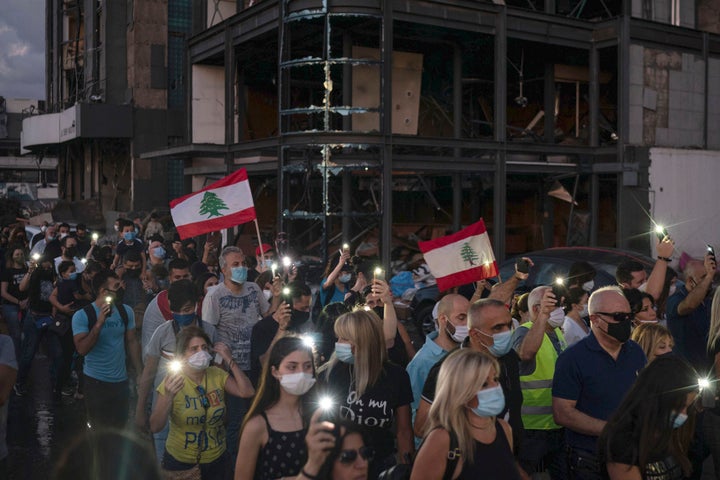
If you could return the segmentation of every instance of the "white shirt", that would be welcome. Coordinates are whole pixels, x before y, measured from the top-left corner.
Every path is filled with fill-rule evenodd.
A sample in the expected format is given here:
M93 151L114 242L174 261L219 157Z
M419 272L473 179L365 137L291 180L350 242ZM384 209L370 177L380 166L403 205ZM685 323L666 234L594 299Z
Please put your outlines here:
M562 327L563 334L565 338L568 347L576 343L583 338L589 334L589 328L587 333L585 332L580 325L579 325L571 318L566 315Z

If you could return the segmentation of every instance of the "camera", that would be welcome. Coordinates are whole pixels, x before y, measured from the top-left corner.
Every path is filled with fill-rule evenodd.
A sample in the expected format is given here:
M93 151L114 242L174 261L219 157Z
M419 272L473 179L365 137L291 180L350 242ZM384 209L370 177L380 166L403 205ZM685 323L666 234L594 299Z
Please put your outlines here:
M530 269L530 265L528 260L522 258L518 258L516 261L516 268L517 272L522 273L529 273Z

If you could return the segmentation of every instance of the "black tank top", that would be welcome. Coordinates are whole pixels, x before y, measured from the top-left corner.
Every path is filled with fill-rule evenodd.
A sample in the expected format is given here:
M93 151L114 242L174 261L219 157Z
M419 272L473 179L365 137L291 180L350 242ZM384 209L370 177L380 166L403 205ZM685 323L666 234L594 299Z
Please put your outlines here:
M283 477L294 477L298 475L307 458L307 449L305 443L306 429L293 432L279 432L272 429L265 413L261 412L261 416L265 421L268 432L268 441L260 450L255 469L254 480L274 480Z
M490 444L484 444L475 440L474 455L474 462L471 464L465 462L461 472L457 480L474 480L482 478L484 480L520 480L519 471L504 430L500 423L496 420L495 424L496 432L496 439Z

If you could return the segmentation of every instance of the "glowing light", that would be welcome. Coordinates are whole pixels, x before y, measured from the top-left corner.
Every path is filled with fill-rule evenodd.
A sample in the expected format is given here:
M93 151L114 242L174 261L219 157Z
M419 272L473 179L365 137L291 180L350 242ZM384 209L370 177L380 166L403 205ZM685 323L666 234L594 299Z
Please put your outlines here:
M320 398L319 402L319 406L322 410L327 411L331 410L334 405L334 402L332 398L328 396L324 396Z
M710 383L709 379L705 378L699 378L698 381L698 385L700 389L705 389L710 387Z
M291 291L289 287L284 287L282 290L282 295L286 297L288 297L290 295Z
M282 262L284 267L290 267L292 263L292 261L290 257L288 256L286 256L282 258Z
M348 251L350 247L348 243L344 243L342 246L343 250Z
M86 258L82 258L80 261L82 262L80 263L87 264L87 260Z
M655 232L658 234L663 234L665 230L663 226L658 224L658 225L655 226Z
M92 235L92 239L94 240L98 240L99 236L97 233L93 233Z
M273 276L274 277L276 273L278 266L276 262L273 262L271 265L271 269Z
M178 360L174 360L169 362L168 369L171 373L179 373L182 369L182 362Z
M315 342L312 336L308 335L302 335L301 337L303 344L307 347L311 349L315 349Z
M113 300L114 299L110 296L106 296L105 299L106 304L111 304Z
M382 276L383 272L383 271L380 267L376 267L374 271L375 276Z
M41 257L42 256L38 253L36 253L32 255L32 259L35 261L39 260Z
M366 311L370 311L373 309L367 305L366 305L362 308Z
M555 280L555 284L559 286L563 286L565 282L563 278L561 277L557 277Z

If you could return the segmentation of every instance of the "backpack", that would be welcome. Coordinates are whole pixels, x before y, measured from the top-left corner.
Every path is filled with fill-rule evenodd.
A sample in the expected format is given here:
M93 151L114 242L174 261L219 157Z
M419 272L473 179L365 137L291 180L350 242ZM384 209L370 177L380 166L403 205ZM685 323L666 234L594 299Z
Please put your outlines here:
M92 303L85 306L82 310L86 313L88 320L88 331L89 333L97 322L97 314L94 308ZM129 323L129 318L124 304L120 304L122 308L117 308L123 321L126 331Z

